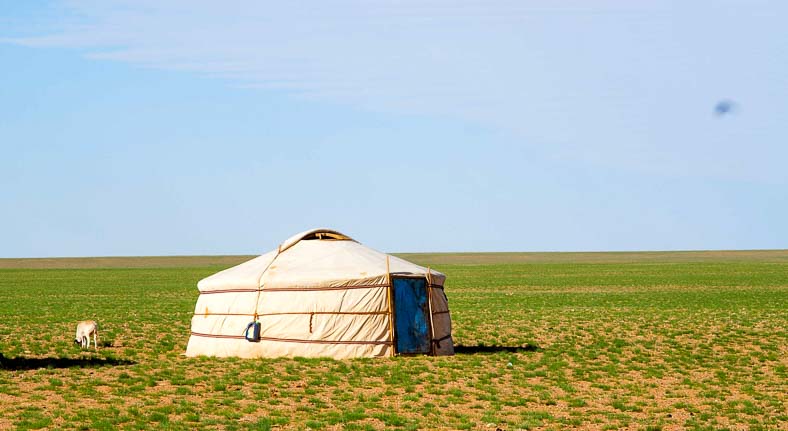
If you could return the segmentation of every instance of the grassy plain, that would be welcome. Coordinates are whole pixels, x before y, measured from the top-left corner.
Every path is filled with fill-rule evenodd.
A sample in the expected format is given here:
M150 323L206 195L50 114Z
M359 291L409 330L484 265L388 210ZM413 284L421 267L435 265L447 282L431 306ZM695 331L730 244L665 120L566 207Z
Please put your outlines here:
M55 259L0 259L0 429L326 429L503 429L788 429L788 251L747 252L406 254L400 256L445 272L458 355L451 357L406 357L351 360L309 359L242 360L183 357L197 291L196 281L247 257L202 257ZM75 321L94 317L101 325L99 352L82 352L72 343Z

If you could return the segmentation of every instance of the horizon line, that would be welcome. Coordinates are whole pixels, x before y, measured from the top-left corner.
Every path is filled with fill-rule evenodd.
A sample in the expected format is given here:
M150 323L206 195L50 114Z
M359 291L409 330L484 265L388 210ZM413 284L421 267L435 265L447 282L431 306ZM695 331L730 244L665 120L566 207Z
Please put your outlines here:
M757 249L688 249L658 250L598 250L564 251L559 250L543 251L425 251L413 252L405 251L383 252L395 255L400 254L417 255L442 254L446 255L451 254L588 254L621 253L693 253L716 252L788 252L788 248L767 248ZM36 256L14 257L0 257L0 260L25 260L48 259L72 259L135 258L185 258L208 257L235 257L260 256L260 254L239 253L241 254L172 254L150 255L115 255L71 256Z

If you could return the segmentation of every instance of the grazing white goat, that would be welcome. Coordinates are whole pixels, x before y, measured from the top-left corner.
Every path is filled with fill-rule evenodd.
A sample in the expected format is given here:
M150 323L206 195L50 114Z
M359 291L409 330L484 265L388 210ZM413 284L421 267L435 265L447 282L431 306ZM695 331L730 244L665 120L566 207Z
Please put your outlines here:
M97 334L98 330L97 323L91 320L89 321L80 321L77 326L75 338L75 343L80 344L82 348L89 348L90 344L90 336L93 335L94 347L97 351Z

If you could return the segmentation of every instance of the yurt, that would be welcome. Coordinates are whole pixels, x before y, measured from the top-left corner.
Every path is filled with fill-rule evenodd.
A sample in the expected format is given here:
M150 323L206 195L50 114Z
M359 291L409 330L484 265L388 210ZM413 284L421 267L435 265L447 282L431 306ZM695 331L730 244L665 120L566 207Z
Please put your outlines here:
M444 274L374 250L337 231L326 229L313 229L293 236L282 243L277 249L198 281L199 294L191 324L191 334L186 351L186 356L249 357L319 357L344 358L404 355L452 355L454 351L447 298L444 292Z

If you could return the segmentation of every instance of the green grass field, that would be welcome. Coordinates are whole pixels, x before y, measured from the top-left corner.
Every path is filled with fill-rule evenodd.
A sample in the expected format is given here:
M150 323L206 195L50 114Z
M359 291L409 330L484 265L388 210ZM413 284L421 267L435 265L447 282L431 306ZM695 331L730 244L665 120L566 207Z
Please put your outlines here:
M557 429L788 429L788 251L741 252L406 254L400 256L446 273L457 355L453 357L404 357L353 360L305 359L256 360L189 358L182 356L188 339L190 320L197 296L197 280L241 261L244 257L45 259L0 259L0 429L307 429ZM101 327L99 352L82 351L72 342L76 320L96 318Z

